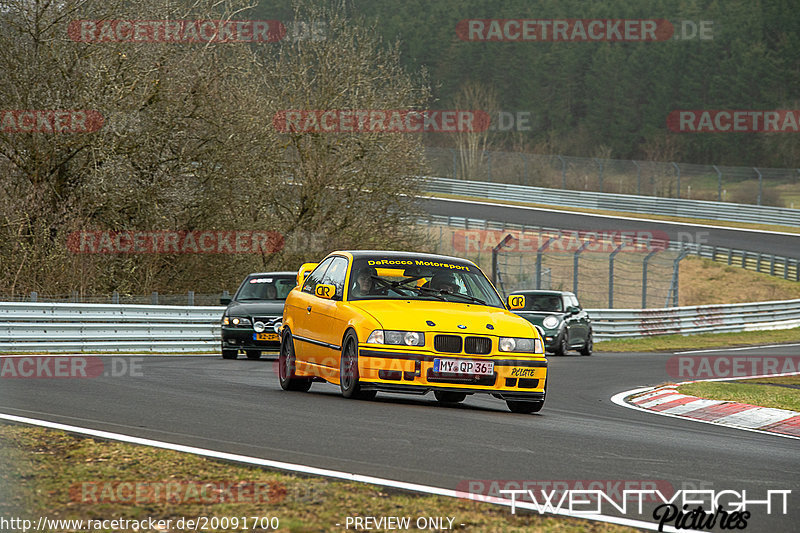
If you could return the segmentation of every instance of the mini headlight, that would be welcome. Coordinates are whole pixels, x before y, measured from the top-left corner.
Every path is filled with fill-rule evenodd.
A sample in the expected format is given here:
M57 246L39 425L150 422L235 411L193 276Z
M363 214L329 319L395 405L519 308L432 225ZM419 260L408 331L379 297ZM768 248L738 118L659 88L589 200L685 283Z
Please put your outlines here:
M273 328L276 333L280 333L280 331L282 327L282 322L280 321L278 321L274 323Z
M548 316L543 319L543 326L549 329L552 329L557 327L559 323L559 319L555 316L551 315Z
M253 329L254 331L259 333L263 332L266 328L265 324L264 323L260 321L256 321L253 325Z
M230 321L233 325L238 326L247 326L251 324L250 320L247 318L239 317L235 317L230 319Z

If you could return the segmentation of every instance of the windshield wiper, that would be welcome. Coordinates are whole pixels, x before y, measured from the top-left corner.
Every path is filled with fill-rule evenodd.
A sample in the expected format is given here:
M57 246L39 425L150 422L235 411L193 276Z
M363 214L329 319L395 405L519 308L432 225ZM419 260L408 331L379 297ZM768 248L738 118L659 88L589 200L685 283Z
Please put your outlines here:
M441 294L455 296L463 298L475 303L482 305L489 305L484 301L475 297L461 293L456 293L443 289L439 290L440 295Z
M417 291L420 293L427 293L443 301L446 301L446 298L442 295L440 290L428 288L429 287L408 287L409 289Z

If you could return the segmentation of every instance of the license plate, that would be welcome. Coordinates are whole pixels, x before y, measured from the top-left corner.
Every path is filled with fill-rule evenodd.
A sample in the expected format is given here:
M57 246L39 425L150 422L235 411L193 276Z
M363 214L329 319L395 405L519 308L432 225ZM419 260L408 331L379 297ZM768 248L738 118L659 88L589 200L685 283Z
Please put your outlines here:
M254 333L254 340L259 341L278 341L279 337L277 333Z
M442 359L436 358L434 361L434 372L441 373L466 375L493 375L493 361L482 361L454 359Z

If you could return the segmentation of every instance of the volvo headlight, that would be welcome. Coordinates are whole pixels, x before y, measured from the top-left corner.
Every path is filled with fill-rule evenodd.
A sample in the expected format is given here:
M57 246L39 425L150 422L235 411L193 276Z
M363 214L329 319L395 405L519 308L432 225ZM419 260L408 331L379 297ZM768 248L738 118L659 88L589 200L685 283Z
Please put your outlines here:
M534 353L540 352L542 350L537 350L537 340L541 344L540 339L526 338L519 338L501 337L499 341L499 350L505 352L511 352Z
M367 343L372 344L402 345L413 346L424 346L425 342L424 333L422 332L398 330L374 330L367 339Z
M543 319L543 326L546 328L550 329L554 329L558 326L559 322L559 319L555 316L553 315L549 315Z

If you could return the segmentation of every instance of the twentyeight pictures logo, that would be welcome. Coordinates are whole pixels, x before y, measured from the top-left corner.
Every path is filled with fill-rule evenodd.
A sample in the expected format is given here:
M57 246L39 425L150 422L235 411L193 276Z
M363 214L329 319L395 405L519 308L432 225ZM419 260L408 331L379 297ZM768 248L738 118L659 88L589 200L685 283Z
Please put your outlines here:
M599 42L603 41L626 42L642 42L665 41L672 38L675 32L673 24L666 19L468 19L457 22L456 33L461 40L475 42L526 42L530 41L551 42Z
M373 109L369 110L335 109L333 110L283 110L276 113L273 118L273 125L278 132L285 133L421 133L441 132L448 133L480 132L488 130L491 124L491 116L486 111L478 110L387 110Z
M277 20L99 20L74 20L68 25L68 35L73 41L92 43L176 43L180 44L201 43L251 43L278 42L286 36L287 30L283 23Z
M0 110L0 130L4 133L47 133L51 134L64 133L89 133L98 131L103 127L104 118L98 111L90 110Z

